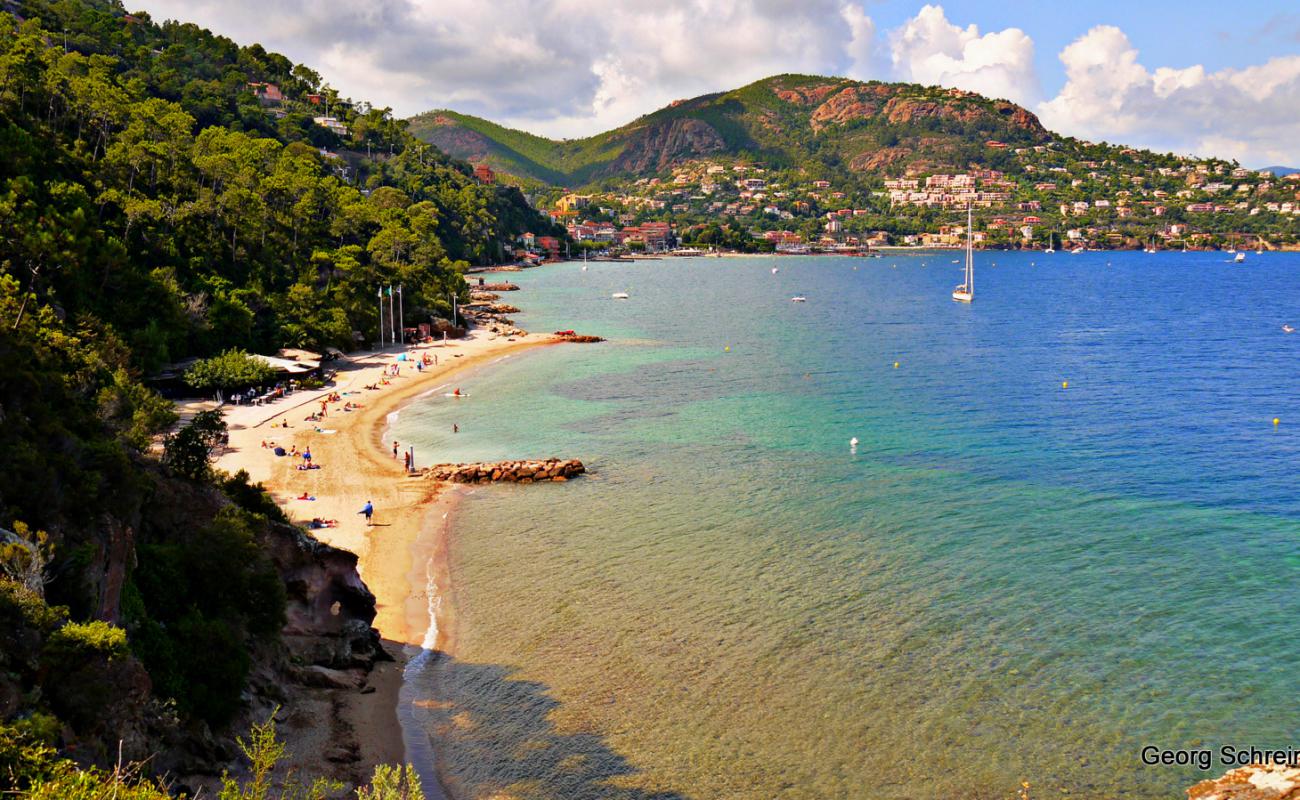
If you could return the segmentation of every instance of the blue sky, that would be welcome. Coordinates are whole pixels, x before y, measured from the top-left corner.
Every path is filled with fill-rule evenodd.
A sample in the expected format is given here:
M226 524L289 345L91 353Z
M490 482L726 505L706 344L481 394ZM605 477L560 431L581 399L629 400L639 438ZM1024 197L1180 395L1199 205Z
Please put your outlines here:
M1081 34L1098 25L1111 25L1123 29L1149 63L1173 66L1203 65L1210 70L1247 66L1275 57L1300 53L1300 3L1263 2L1259 0L1162 2L1100 0L1077 2L1006 0L994 3L969 0L941 3L949 19L961 24L978 23L981 29L1022 28L1033 37L1036 47L1036 63L1043 77L1044 88L1054 93L1066 82L1057 54ZM890 1L864 4L881 28L894 28L916 14L919 3Z
M407 115L434 108L452 108L545 135L577 137L618 126L676 99L732 88L782 71L955 86L1019 102L1059 133L1184 153L1235 158L1251 166L1300 163L1300 4L1275 0L1164 2L982 2L959 0L931 4L885 0L367 0L138 0L155 17L191 20L244 43L258 42L319 70L337 89Z

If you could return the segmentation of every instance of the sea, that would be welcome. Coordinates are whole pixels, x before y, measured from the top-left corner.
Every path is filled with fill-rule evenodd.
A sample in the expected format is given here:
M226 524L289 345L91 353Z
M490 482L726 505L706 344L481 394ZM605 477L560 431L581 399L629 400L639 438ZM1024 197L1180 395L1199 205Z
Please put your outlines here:
M1219 747L1300 747L1300 337L1282 329L1300 325L1300 254L1252 254L1239 265L1220 252L977 253L975 303L952 302L961 253L934 251L863 257L727 257L557 264L506 276L523 288L502 298L526 309L514 319L533 332L573 328L609 341L530 350L455 378L465 398L434 393L400 412L392 432L426 462L557 456L582 458L590 474L565 484L476 486L464 491L450 534L457 651L424 654L407 673L412 722L455 798L529 799L884 798L1174 798L1194 782L1226 772ZM1144 761L1195 749L1217 754L1209 769Z

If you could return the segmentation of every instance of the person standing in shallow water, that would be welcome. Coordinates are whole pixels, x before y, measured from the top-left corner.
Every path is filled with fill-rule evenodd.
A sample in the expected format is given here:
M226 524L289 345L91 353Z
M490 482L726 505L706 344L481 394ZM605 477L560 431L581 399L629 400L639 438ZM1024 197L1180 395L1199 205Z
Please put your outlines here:
M393 442L392 452L393 458L396 458L399 448L399 443L396 441Z
M373 507L372 502L368 500L361 510L357 513L365 515L366 525L369 526L372 524Z

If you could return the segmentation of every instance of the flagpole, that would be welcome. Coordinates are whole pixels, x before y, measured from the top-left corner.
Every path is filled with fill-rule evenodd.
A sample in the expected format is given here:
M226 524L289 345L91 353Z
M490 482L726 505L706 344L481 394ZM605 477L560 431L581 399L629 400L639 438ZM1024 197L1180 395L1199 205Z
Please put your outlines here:
M381 285L378 290L379 306L379 320L378 324L379 330L379 349L383 350L384 340L383 305L383 289Z
M398 293L398 329L400 337L398 341L404 344L404 318L403 295L403 286L399 282Z

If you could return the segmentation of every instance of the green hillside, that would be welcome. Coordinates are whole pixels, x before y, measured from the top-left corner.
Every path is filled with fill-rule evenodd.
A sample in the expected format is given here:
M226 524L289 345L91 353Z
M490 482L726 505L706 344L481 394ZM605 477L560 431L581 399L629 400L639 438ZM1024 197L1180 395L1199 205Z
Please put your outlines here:
M643 177L663 173L675 164L707 156L744 156L776 168L805 167L815 172L891 174L918 168L956 168L989 160L988 139L1016 146L1037 144L1052 138L1033 115L1017 105L952 89L799 75L778 75L732 91L680 101L614 130L583 139L557 141L506 128L479 118L442 109L411 118L409 131L457 158L486 162L499 171L551 185L583 186L611 177Z

